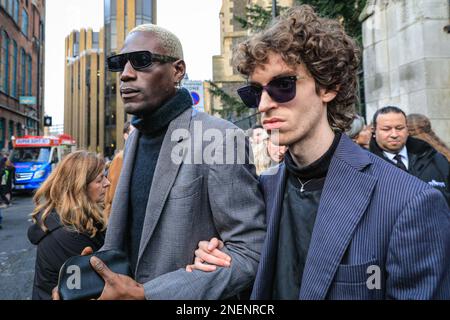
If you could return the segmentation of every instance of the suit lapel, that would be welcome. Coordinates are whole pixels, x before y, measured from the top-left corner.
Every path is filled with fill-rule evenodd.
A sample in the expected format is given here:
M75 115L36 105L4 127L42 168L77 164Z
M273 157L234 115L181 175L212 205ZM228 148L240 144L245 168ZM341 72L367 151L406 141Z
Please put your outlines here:
M168 129L163 142L156 166L149 197L147 205L140 246L137 267L146 247L152 236L158 222L171 189L176 179L181 163L175 163L172 159L172 152L181 149L176 146L185 146L189 137L186 136L175 141L171 141L173 132L180 128L181 132L190 133L189 129L192 115L192 109L188 109L178 117L171 122Z
M120 248L124 249L124 245L127 222L129 198L130 183L133 170L134 160L139 139L139 134L136 129L129 137L126 144L126 148L124 152L124 157L121 172L112 206L110 219L108 225L108 229L107 236L105 240L105 249L108 248L109 244L114 244L114 248Z
M279 168L279 172L275 175L269 176L265 176L263 186L266 204L267 218L267 234L262 251L253 293L252 294L252 299L271 299L272 284L275 271L275 264L277 256L279 226L284 195L286 178L286 169L283 163ZM276 186L276 192L272 192L274 186Z
M367 154L345 136L343 136L330 165L322 195L312 236L302 280L300 299L307 299L318 300L325 299L338 267L351 240L354 231L367 208L376 184L376 179L361 170L371 163Z

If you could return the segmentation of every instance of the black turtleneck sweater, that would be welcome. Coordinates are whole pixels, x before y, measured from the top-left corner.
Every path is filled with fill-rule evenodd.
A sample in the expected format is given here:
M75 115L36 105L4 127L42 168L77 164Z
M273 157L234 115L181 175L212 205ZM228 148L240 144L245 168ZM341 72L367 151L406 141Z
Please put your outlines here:
M337 133L331 146L327 152L319 159L310 165L302 168L298 167L294 161L289 151L286 155L285 162L287 170L287 177L279 229L278 247L276 263L276 268L273 285L273 299L278 300L295 300L299 298L302 278L312 234L323 188L330 163L340 140L341 134Z
M133 126L138 130L139 140L136 152L130 186L130 196L128 220L127 245L127 249L132 269L134 272L136 267L143 227L145 219L147 205L155 171L163 141L170 123L173 120L186 110L192 106L192 99L190 93L185 89L180 89L174 97L154 112L144 118L135 117L132 122Z

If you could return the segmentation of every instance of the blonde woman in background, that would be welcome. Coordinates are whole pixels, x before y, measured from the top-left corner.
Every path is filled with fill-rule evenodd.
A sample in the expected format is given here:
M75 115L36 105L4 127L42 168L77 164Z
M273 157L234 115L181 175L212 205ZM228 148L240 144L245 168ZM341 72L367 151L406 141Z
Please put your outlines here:
M435 133L432 129L430 120L424 115L420 114L411 114L407 116L407 124L410 137L411 136L422 140L428 143L440 153L444 155L450 163L450 149L446 145Z
M104 159L92 153L84 151L78 151L66 156L37 191L34 200L36 206L32 214L33 224L28 231L28 237L31 243L37 245L37 252L32 300L51 300L51 291L57 284L59 271L62 265L69 257L81 254L84 248L89 247L96 251L103 246L106 226L106 220L103 215L103 206L106 190L110 184L104 174L105 164Z
M268 138L264 138L261 142L256 144L252 144L254 158L254 162L256 170L256 172L258 176L268 168L269 168L271 160L267 153L267 144Z
M105 198L104 211L104 215L106 219L109 219L112 207L112 204L116 189L120 176L123 164L124 151L122 150L117 153L113 159L109 164L108 173L107 177L111 184L107 191ZM123 134L124 141L126 142L131 132L135 129L128 120L124 125Z
M252 144L254 157L254 162L256 170L257 175L260 175L269 168L276 165L284 160L284 156L288 148L284 146L279 146L274 143L270 140L269 136L265 130L259 143L255 144Z
M274 143L269 139L268 138L267 147L267 151L269 156L271 160L270 166L274 166L278 164L284 160L285 154L287 152L288 148L285 146L280 146Z

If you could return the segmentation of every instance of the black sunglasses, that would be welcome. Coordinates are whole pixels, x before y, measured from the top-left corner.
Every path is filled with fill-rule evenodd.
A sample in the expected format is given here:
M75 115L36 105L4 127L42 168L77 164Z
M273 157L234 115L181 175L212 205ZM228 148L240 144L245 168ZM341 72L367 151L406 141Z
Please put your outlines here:
M108 70L112 72L122 72L129 60L132 66L136 70L140 70L149 67L154 62L160 62L165 63L170 62L174 62L178 60L176 58L164 55L156 54L149 51L135 51L137 52L132 52L120 54L108 57L107 62L108 66Z
M260 103L261 96L264 89L274 101L278 103L284 103L289 101L293 99L296 95L296 82L299 78L296 76L286 76L274 79L265 86L254 84L250 84L240 88L236 91L246 106L250 108L258 108Z

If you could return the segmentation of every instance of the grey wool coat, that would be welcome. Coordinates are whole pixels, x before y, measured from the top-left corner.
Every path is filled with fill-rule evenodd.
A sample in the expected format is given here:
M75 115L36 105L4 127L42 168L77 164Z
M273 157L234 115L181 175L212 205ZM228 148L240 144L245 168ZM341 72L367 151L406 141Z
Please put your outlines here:
M198 113L190 108L171 122L163 142L155 171L147 207L135 274L135 280L144 285L146 298L151 300L168 299L220 299L230 297L251 286L254 280L266 231L265 220L265 206L253 165L248 163L251 156L248 141L243 132L230 123L203 113ZM123 167L116 191L104 246L102 250L115 249L125 249L130 183L139 136L139 132L135 130L128 139L125 150ZM232 257L231 268L219 268L214 272L209 273L197 271L191 273L185 272L185 266L192 263L199 241L210 239L217 236L225 242L224 251ZM245 141L244 155L246 161L242 161L243 152L238 143L231 145L234 140ZM202 155L216 159L214 163L207 159L202 159Z

